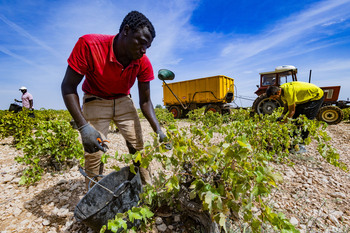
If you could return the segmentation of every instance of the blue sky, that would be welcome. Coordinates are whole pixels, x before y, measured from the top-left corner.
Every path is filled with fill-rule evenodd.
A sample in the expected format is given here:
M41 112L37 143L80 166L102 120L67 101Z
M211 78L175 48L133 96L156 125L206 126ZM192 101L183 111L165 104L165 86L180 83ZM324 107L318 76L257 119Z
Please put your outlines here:
M19 0L0 0L0 109L8 109L14 98L20 99L21 94L18 87L25 85L33 96L35 109L65 109L60 90L60 85L67 66L67 59L79 36L90 33L116 34L123 18L130 10L137 10L145 14L155 26L157 35L151 47L147 52L156 74L158 70L164 68L172 70L176 75L175 80L180 81L216 75L224 75L234 78L238 96L256 98L254 92L259 81L259 72L272 71L279 65L295 65L298 69L298 80L307 82L310 69L312 70L312 82L319 86L342 85L339 99L346 100L350 95L350 0L286 0L282 1L268 0L263 1L247 0L226 1L222 0L182 0L176 1L154 0L98 0L94 1L82 0L59 1L55 0L37 0L33 1ZM153 105L162 104L162 82L157 79L151 82ZM251 106L252 101L236 98L235 102L239 106ZM138 108L137 84L131 91Z

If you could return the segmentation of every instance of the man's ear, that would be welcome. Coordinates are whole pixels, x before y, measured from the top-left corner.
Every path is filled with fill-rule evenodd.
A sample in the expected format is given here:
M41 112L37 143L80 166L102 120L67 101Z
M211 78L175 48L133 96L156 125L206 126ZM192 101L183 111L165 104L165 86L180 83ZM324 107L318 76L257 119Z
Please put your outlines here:
M124 36L127 36L130 30L130 28L128 24L125 24L124 29L123 27L123 31L122 31Z

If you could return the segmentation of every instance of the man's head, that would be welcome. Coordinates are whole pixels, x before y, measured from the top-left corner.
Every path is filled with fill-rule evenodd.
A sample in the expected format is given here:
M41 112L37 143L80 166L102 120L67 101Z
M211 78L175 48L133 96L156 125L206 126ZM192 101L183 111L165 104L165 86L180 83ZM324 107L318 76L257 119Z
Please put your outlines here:
M266 96L269 98L274 99L278 99L281 95L281 88L276 86L269 86L266 90Z
M120 27L119 32L120 34L126 25L134 32L145 27L148 29L152 36L152 39L154 39L156 35L155 34L155 30L152 24L146 16L141 13L137 11L130 11L125 17Z
M155 30L151 22L141 13L136 11L132 11L127 14L122 23L120 27L118 36L121 41L121 49L125 51L117 51L122 53L127 59L134 60L140 59L146 52L146 50L150 47L152 42L155 37Z
M27 92L27 88L24 86L22 86L22 88L21 86L19 90L23 93Z

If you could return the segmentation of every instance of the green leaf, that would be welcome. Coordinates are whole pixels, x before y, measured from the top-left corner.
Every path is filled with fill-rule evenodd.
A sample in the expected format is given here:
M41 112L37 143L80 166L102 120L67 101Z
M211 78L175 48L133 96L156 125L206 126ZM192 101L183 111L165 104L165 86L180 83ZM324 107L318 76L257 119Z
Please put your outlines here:
M136 174L135 168L134 164L131 164L130 167L130 171L134 174Z
M207 205L207 207L209 211L210 213L212 209L212 202L213 202L215 197L217 196L210 191L206 191L208 192L205 192L205 196L204 201Z
M220 153L221 150L220 149L218 146L215 145L213 146L208 149L208 153L211 155L215 155L214 156Z
M142 158L142 154L140 152L136 152L136 156L137 155L135 159L134 158L135 163L140 162L141 164Z
M226 216L222 213L220 213L220 216L219 225L225 229L225 233L226 231Z
M117 232L119 229L124 228L122 229L127 229L127 225L126 221L121 218L117 218L113 220L108 220L108 230L110 230L114 232Z
M195 190L192 190L189 194L190 200L191 200L195 199L197 195Z
M139 219L138 220L142 219L142 215L138 212L134 212L129 210L128 212L129 220L132 222L134 222L135 219Z
M263 181L265 177L266 176L259 171L257 171L256 174L257 177L256 178L257 183L259 183Z
M143 207L145 208L142 208L140 212L142 215L144 219L150 218L153 217L154 213L151 211L150 211L148 207Z
M107 229L107 226L105 225L103 225L100 230L100 233L104 233Z
M107 160L109 156L108 154L103 153L101 157L101 162L104 164L108 163L107 162Z
M177 177L178 176L172 176L170 180L168 181L166 185L168 193L169 192L170 192L174 190L179 190L179 181Z

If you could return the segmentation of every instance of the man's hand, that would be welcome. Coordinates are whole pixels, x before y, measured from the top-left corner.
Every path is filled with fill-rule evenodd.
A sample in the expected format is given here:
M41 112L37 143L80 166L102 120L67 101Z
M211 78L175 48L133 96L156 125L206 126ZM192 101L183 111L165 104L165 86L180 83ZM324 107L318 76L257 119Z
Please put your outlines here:
M99 132L92 127L89 123L87 123L79 128L79 129L82 139L83 146L85 151L89 153L93 153L98 151L100 150L104 152L106 152L106 148L101 145L100 143L102 140L102 138Z
M169 142L167 142L168 140L168 139L164 133L160 130L160 131L157 132L157 133L159 137L159 141L161 142L166 142L166 143L164 143L164 145L167 150L171 150L172 148L172 144Z

